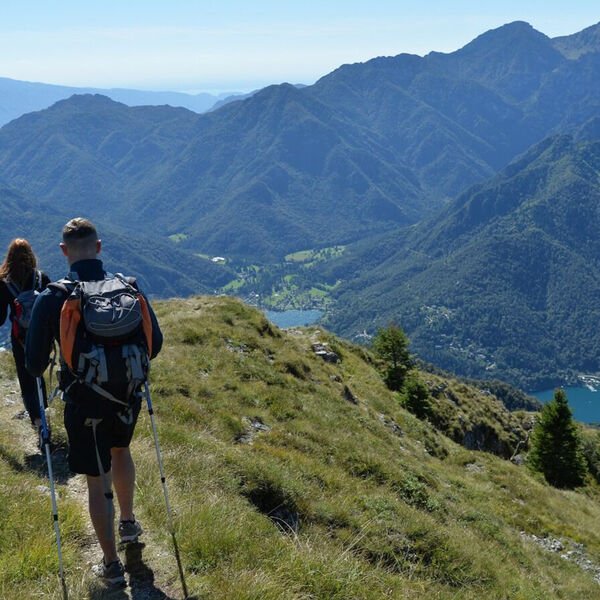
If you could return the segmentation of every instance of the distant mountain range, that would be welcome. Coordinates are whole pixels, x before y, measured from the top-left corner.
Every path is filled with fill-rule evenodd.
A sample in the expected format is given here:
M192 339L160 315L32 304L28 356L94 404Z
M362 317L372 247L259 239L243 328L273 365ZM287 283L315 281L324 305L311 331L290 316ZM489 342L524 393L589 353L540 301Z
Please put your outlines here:
M554 41L525 23L516 22L486 33L455 53L373 59L367 63L343 66L314 84L300 89L288 84L268 87L248 98L202 115L170 107L129 107L99 96L80 96L59 102L50 109L18 118L0 130L0 177L30 195L66 207L75 203L93 216L109 208L115 219L135 219L143 229L163 238L177 233L187 236L181 247L197 252L242 256L255 260L273 260L297 249L355 241L424 218L473 183L485 180L534 143L547 136L580 125L600 110L600 56L587 33L576 60L561 53L569 40Z
M245 101L232 103L206 115L169 107L128 107L101 96L75 96L46 110L21 117L0 129L0 176L16 188L65 209L75 206L93 216L102 216L109 212L111 219L133 223L162 239L181 233L188 237L180 246L197 251L267 260L306 245L323 244L333 237L335 241L348 241L419 219L425 213L420 186L406 167L399 165L377 137L291 85L269 87Z
M319 276L331 282L342 280L333 293L338 304L327 322L349 336L397 317L410 334L421 357L466 375L503 377L530 387L553 382L582 370L600 370L600 339L596 334L600 249L596 244L600 123L600 23L574 35L552 39L520 21L486 32L457 52L375 58L365 63L342 66L311 86L275 85L204 114L169 106L130 107L100 95L77 95L15 120L0 129L0 179L25 197L41 200L61 214L85 213L119 232L136 230L144 260L152 247L152 263L173 267L198 254L216 254L251 263L281 262L288 252L342 244L349 246L343 256L318 268ZM202 274L215 283L224 271ZM171 286L174 293L186 293L190 285Z
M175 107L183 107L198 113L204 112L212 108L216 103L220 105L237 99L238 95L231 92L219 94L199 93L193 94L163 91L146 91L116 88L110 89L73 87L23 81L0 77L0 126L26 113L41 110L50 106L56 102L67 98L75 94L103 94L118 102L131 106L150 105L169 105Z

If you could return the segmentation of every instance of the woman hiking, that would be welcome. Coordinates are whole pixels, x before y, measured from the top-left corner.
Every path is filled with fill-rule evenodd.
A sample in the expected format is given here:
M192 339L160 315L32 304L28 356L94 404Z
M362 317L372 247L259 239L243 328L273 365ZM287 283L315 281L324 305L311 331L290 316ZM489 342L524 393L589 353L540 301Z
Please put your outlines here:
M36 378L29 374L25 366L24 345L27 321L31 310L31 305L35 297L31 292L35 290L40 291L46 288L50 280L48 276L37 268L37 260L30 243L26 239L16 238L10 244L4 261L0 266L0 327L5 322L8 313L12 324L11 335L11 342L12 350L24 405L32 424L38 435L38 444L41 444L41 429L40 406L37 389ZM46 392L43 379L42 386L44 398L46 404Z

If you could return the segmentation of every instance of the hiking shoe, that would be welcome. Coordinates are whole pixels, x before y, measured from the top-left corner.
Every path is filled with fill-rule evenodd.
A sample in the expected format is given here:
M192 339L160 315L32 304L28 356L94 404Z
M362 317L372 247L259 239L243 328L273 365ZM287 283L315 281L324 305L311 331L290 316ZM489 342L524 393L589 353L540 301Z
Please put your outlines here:
M92 570L95 575L106 583L112 585L118 585L125 584L124 568L120 560L118 559L106 565L103 558L99 564L92 567Z
M120 541L119 539L120 543L126 543L135 542L138 540L138 536L142 534L143 530L139 522L134 517L134 520L129 520L127 521L121 520L119 524L118 530Z

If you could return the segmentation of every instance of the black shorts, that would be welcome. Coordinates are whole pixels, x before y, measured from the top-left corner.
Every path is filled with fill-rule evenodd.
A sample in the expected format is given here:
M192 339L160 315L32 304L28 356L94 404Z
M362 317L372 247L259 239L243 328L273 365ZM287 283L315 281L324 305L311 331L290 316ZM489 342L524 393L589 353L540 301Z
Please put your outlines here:
M100 474L92 424L92 420L82 411L82 407L75 402L67 402L64 414L64 422L69 442L68 463L72 472L94 476L99 476ZM111 448L123 448L128 447L131 441L142 403L138 401L132 405L130 423L126 422L128 419L118 413L105 414L96 426L96 439L101 462L105 473L111 469Z

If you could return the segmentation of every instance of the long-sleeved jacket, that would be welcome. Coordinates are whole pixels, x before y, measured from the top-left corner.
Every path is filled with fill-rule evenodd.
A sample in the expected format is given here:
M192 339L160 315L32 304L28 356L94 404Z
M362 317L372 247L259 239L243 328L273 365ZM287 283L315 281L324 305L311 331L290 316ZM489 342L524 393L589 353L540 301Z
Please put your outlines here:
M56 339L60 344L60 317L62 306L67 297L64 291L50 286L37 299L33 309L25 347L26 367L33 376L41 376L48 365L53 342ZM89 259L76 262L71 265L71 272L76 272L80 281L92 281L104 279L106 275L101 261L97 259ZM152 359L156 356L162 347L163 337L153 310L148 302L149 311L152 323ZM90 396L89 388L77 390L75 385L73 391L74 396L81 395ZM72 377L69 373L64 373L67 378Z

